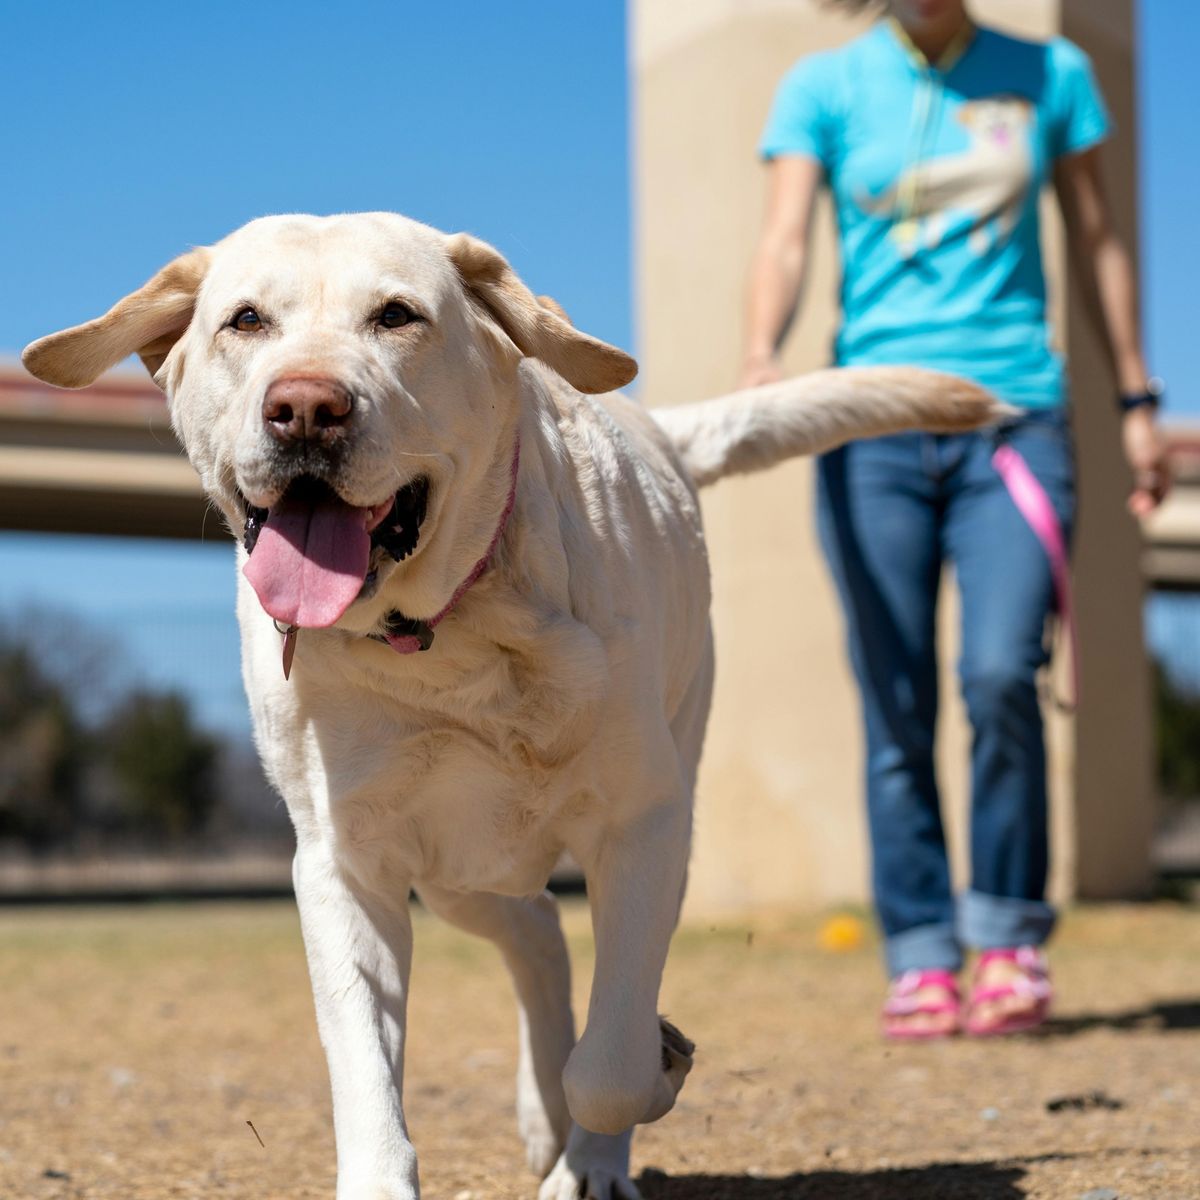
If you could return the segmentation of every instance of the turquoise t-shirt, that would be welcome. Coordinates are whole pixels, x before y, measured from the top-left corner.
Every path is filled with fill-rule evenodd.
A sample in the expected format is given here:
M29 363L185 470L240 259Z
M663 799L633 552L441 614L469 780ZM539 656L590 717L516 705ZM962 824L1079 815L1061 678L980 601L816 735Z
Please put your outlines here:
M1007 402L1026 407L1049 408L1064 401L1063 365L1050 343L1039 235L1038 196L1057 158L1085 150L1106 138L1110 123L1085 53L1063 38L1041 45L979 27L956 59L941 72L927 65L887 20L840 49L805 57L783 78L759 147L765 159L797 154L819 159L835 203L842 260L842 323L835 342L835 361L844 365L915 363L973 378Z

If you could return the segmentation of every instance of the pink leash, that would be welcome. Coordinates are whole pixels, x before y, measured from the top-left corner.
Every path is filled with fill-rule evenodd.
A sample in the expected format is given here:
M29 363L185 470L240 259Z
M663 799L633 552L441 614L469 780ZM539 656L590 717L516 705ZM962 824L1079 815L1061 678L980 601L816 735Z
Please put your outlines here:
M1004 483L1015 505L1043 547L1050 565L1056 594L1059 617L1068 642L1071 657L1070 694L1066 701L1060 701L1060 707L1073 712L1079 702L1080 690L1078 636L1075 618L1067 549L1061 525L1049 497L1019 452L1011 446L1002 444L993 453L992 464Z

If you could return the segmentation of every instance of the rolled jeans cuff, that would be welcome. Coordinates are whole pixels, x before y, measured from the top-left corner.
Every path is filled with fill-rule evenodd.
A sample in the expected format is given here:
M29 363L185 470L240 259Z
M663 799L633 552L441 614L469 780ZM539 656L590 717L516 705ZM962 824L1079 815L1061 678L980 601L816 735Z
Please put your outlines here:
M1045 902L990 895L968 890L959 899L957 913L959 939L963 945L982 950L1032 945L1039 946L1048 940L1056 921L1056 911Z
M894 978L909 970L925 970L942 969L954 972L962 967L963 956L953 925L949 923L932 923L911 928L887 937L884 946L886 965L889 978Z

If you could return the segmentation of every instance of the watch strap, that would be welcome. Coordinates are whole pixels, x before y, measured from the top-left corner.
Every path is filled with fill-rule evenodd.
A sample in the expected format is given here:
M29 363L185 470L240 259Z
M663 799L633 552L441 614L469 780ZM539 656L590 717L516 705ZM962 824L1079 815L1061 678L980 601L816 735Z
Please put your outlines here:
M1119 393L1117 400L1119 410L1123 413L1127 413L1139 408L1148 407L1156 410L1161 404L1165 390L1163 382L1159 377L1152 377L1147 382L1143 390L1129 393Z

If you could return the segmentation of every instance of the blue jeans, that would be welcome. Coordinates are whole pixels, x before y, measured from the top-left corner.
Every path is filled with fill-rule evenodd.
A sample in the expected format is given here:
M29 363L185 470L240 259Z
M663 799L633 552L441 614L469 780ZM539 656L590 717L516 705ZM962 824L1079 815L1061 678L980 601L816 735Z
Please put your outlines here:
M1053 928L1054 912L1044 899L1048 854L1045 750L1035 675L1047 658L1045 627L1055 599L1048 559L989 461L999 437L1016 447L1045 488L1069 537L1074 512L1073 453L1066 413L1033 411L998 431L953 435L904 434L850 444L821 458L818 469L819 534L843 603L850 655L860 688L866 739L866 783L875 899L890 975L914 968L960 968L963 945L984 948L1043 943ZM951 886L934 766L934 731L938 700L934 615L941 571L946 560L954 565L962 610L961 684L972 728L971 887L956 903Z

